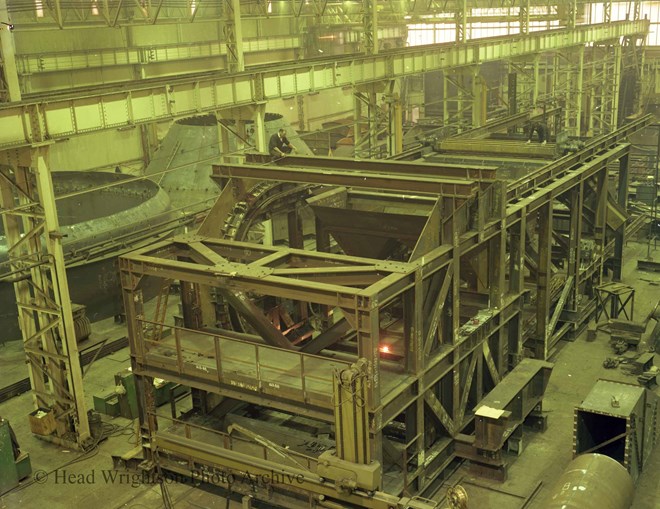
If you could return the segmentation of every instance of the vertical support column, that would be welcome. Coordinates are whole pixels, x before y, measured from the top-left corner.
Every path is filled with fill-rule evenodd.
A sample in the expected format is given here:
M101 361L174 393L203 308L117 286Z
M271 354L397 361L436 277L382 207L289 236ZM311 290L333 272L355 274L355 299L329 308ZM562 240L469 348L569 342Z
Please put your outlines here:
M0 206L3 210L2 221L8 248L9 271L15 271L21 268L20 259L29 256L29 249L38 249L38 239L33 242L20 241L25 237L24 232L31 227L29 218L12 213L11 209L16 205L23 206L30 204L29 193L18 193L18 197L15 196L14 184L9 184L11 177L9 169L0 169ZM35 315L31 309L21 306L21 302L31 302L31 280L27 278L19 278L14 284L15 299L18 306L18 321L25 347L30 339L35 336L38 329ZM32 389L32 397L35 407L50 404L42 395L47 394L48 390L45 377L28 362L28 372ZM36 346L41 347L35 340Z
M375 153L377 141L378 129L378 113L377 94L375 91L371 91L367 94L368 98L368 103L367 107L368 115L367 123L368 127L368 149L369 157L373 157Z
M290 248L300 249L304 249L304 239L303 224L298 205L297 203L294 208L287 213L288 244ZM307 318L308 314L308 306L306 302L300 301L298 303L299 311L301 318Z
M629 175L629 153L627 152L619 159L619 170L617 196L617 202L623 210L627 210ZM623 254L626 224L625 221L615 233L615 250L613 262L613 280L620 281L622 276Z
M204 326L204 322L201 309L199 296L200 286L196 284L185 281L181 281L181 298L183 321L184 326L189 329L199 330Z
M569 254L567 272L567 276L573 276L574 282L565 308L575 313L579 311L580 285L581 247L583 204L583 198L584 186L582 182L570 191L570 209L572 213L570 217L569 232Z
M416 401L413 411L411 408L409 421L414 420L415 425L411 430L410 434L406 436L406 443L408 444L416 437L414 448L414 453L417 459L416 465L424 465L425 459L425 406L423 394L427 391L423 379L423 374L426 360L424 354L424 320L425 316L423 312L424 307L423 274L421 269L417 269L415 282L413 306L413 330L412 336L414 339L413 345L415 358L412 367L418 382L417 393L419 396ZM416 488L420 490L422 481L417 480Z
M520 220L514 225L508 228L510 247L509 274L510 274L509 285L509 294L520 296L524 290L525 252L527 220L527 214L524 209L521 213ZM520 309L515 319L511 323L509 331L509 368L513 368L523 358L523 335L522 302L520 302Z
M619 124L618 112L619 114L619 99L621 79L622 55L622 48L619 42L617 40L613 46L613 61L611 70L612 74L612 88L610 92L609 98L611 102L610 107L610 130L615 130Z
M158 144L157 127L157 123L149 123L147 124L143 124L139 126L140 130L143 156L143 164L145 170L151 160Z
M534 56L533 65L533 81L534 81L532 89L532 106L537 108L538 98L539 100L541 82L540 77L540 55L538 54Z
M240 9L240 0L225 0L225 22L223 26L227 56L228 70L230 73L241 72L245 70L242 29Z
M458 0L456 7L455 16L455 41L458 43L462 43L466 42L467 36L467 17L468 13L467 0Z
M607 168L603 168L596 176L596 193L597 200L596 215L596 219L594 227L597 253L600 258L597 285L602 284L603 271L605 259L606 234L607 226L608 181L607 173Z
M315 231L316 251L321 252L330 252L330 236L322 221L317 216L315 219ZM324 329L330 326L330 319L329 319L331 307L327 305L322 305L321 308L322 312L321 321Z
M612 1L613 0L605 0L603 3L603 13L604 17L603 22L607 24L611 23Z
M584 78L584 57L585 47L581 46L578 51L578 65L577 74L576 97L576 111L575 115L576 119L576 136L582 136L582 113L583 91L584 86L583 82Z
M502 232L492 237L488 242L488 254L489 304L489 308L499 309L501 308L505 291L505 274L504 267L506 252L506 243L502 238L504 234Z
M335 420L336 436L336 446L337 457L348 462L363 464L368 464L371 457L368 440L368 415L367 408L364 404L366 393L367 366L365 360L361 359L354 365L335 374L333 378L334 382Z
M323 252L329 252L330 248L330 236L323 224L317 217L315 220L315 231L316 247L316 251Z
M362 128L362 101L357 92L354 92L353 96L354 112L354 156L357 156L357 148L363 143Z
M567 8L566 15L567 13L566 26L569 28L573 28L576 26L577 8L577 0L568 0L567 4Z
M306 129L305 109L304 104L304 96L299 94L296 98L297 105L298 121L298 131L305 131Z
M128 332L128 339L130 350L132 354L133 368L136 368L135 363L142 363L145 355L142 330L138 321L139 317L144 316L143 299L142 291L139 286L141 278L134 275L125 261L120 259L120 277L121 281L126 325Z
M551 270L552 227L553 215L552 201L541 206L538 211L538 232L539 244L538 248L539 258L538 262L536 315L537 321L536 334L535 334L537 342L535 349L535 354L536 358L545 360L548 356L548 342L551 331L547 330L549 318L550 304L550 283L552 275Z
M592 47L590 52L591 56L591 60L589 63L589 81L588 86L589 90L589 94L587 98L587 127L586 136L594 136L594 124L595 115L594 111L596 106L595 101L596 92L594 83L597 69L596 67L597 63L594 54L596 49Z
M380 427L382 416L380 407L381 401L379 371L380 359L379 346L378 342L380 333L379 307L368 298L359 300L356 310L356 326L358 349L358 356L367 360L367 372L373 374L369 378L366 401L369 412L374 414L374 419L369 420L370 436L370 449L371 459L382 463L382 431L375 431Z
M11 277L16 280L15 291L24 350L33 387L36 406L47 406L52 409L56 422L54 433L47 438L68 447L85 445L90 435L82 383L82 376L62 247L62 236L60 232L51 177L47 162L48 146L35 149L26 149L3 154L4 167L0 184L0 206L3 210L2 218L4 223Z
M259 103L255 105L254 117L253 115L255 131L254 135L255 139L256 148L258 152L265 153L267 152L267 148L265 124L265 103Z
M33 156L33 166L36 172L38 195L42 205L45 218L45 232L46 250L53 263L50 269L50 281L55 303L59 309L61 322L60 336L62 355L66 357L66 370L68 390L72 397L75 409L74 424L78 435L77 440L79 444L91 437L87 415L85 399L82 382L82 370L79 360L79 353L76 338L70 296L62 246L62 238L55 203L55 198L51 175L46 160L47 149L39 149Z
M486 121L486 89L485 84L479 72L479 66L474 66L472 69L472 93L473 97L472 110L472 128L481 127Z
M503 302L503 298L505 291L505 272L504 268L506 252L506 247L505 230L500 230L500 232L488 241L488 252L489 258L488 262L489 282L489 307L495 309L501 309ZM504 327L502 327L493 335L497 345L493 353L497 370L502 376L508 368L508 342Z
M652 69L647 69L646 64L646 52L643 45L644 45L645 38L640 38L641 47L635 49L635 51L638 51L639 57L639 74L638 83L646 83L650 76L646 75L653 73ZM637 93L634 112L642 111L645 105L644 101L646 96L640 92L641 93ZM656 67L658 64L656 60ZM651 73L647 72L651 70Z
M509 71L507 79L507 89L508 111L509 115L513 115L517 114L518 110L517 103L517 72L511 72L511 65L509 64ZM515 127L511 127L509 130L509 134L513 134L515 131Z
M443 106L442 114L443 116L443 125L446 126L449 122L450 115L449 114L449 102L448 98L449 92L449 81L447 77L447 69L442 71L443 91L443 100L442 98Z
M526 35L529 33L529 20L530 0L522 0L519 9L519 26L521 34Z
M569 131L570 134L574 135L575 133L572 122L575 120L573 115L574 107L573 86L574 76L573 61L569 60L566 66L566 74L565 72L566 79L564 92L565 96L565 104L564 111L565 115L564 120L564 128ZM573 56L570 54L565 57L569 59Z
M21 94L15 56L15 48L13 36L8 26L3 25L0 30L0 56L2 72L2 77L7 88L7 96L3 99L8 102L14 102L21 101ZM5 20L9 20L9 15L6 0L0 0L0 19Z
M377 0L363 0L363 8L364 12L363 19L363 47L365 54L372 55L379 53L378 27Z
M155 413L155 398L153 393L154 387L152 378L141 374L135 373L135 385L137 406L140 428L140 438L139 442L142 446L142 451L145 459L155 461L157 457L152 441L158 428ZM133 360L133 373L137 371L134 358Z
M458 232L452 232L453 240L453 253L452 262L453 266L451 296L451 340L453 345L455 345L457 341L458 333L460 326L460 287L461 283L460 276L460 241Z
M403 150L403 122L401 102L398 93L392 92L385 97L388 105L388 155L391 156L401 153Z
M559 90L559 79L560 59L559 54L555 52L552 56L551 82L551 95L554 96L558 94Z
M287 213L288 236L289 248L303 249L304 245L302 223L297 206L296 209L292 210Z

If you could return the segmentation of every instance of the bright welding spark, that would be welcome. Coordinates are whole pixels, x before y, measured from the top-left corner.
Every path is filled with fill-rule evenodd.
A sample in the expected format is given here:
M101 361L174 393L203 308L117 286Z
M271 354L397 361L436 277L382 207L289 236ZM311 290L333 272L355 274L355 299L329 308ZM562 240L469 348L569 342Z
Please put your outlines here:
M379 350L380 350L381 353L390 353L390 347L387 345L382 345Z

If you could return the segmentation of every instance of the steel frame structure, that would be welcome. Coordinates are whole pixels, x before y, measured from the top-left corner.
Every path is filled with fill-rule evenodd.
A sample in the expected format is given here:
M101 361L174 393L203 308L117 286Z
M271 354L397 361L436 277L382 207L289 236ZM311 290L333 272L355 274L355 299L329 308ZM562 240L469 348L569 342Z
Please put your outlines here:
M54 412L55 428L47 439L68 447L85 447L91 439L82 383L82 373L62 249L62 236L60 232L51 176L48 165L48 146L1 152L0 187L0 210L7 242L9 266L0 270L3 280L14 284L19 321L35 408Z
M524 36L502 37L471 41L464 44L434 45L432 51L425 47L399 49L372 55L339 57L306 63L286 64L253 69L249 72L234 74L212 73L167 79L145 80L137 84L102 86L48 98L36 97L0 108L0 148L5 149L64 139L83 134L127 127L237 107L255 105L265 101L346 86L352 87L397 79L422 73L529 55L542 51L559 50L647 32L649 24L648 19L530 33Z
M456 457L468 458L486 470L502 470L503 463L485 457L495 441L478 437L489 422L475 418L475 408L492 389L521 377L513 374L525 356L548 359L558 340L575 332L594 309L593 287L601 283L604 270L622 256L615 244L624 231L612 217L615 205L608 198L608 166L618 160L625 178L629 148L625 136L650 123L647 116L516 181L501 181L493 168L309 158L283 158L280 165L264 164L258 155L247 165L223 164L214 167L217 179L229 182L199 234L177 237L119 258L133 368L137 378L141 431L147 464L203 479L212 477L224 488L288 507L319 504L386 508L410 506L410 497L420 496ZM282 450L260 439L257 443L179 420L172 426L154 409L153 377L189 385L224 415L236 400L334 424L339 468L352 474L337 475L336 460ZM247 179L311 186L306 198L289 198L286 202L290 247L275 247L218 238L231 226L221 220L238 203L252 200ZM413 234L399 227L361 225L355 213L351 225L335 226L316 216L316 251L302 249L300 210L303 204L340 209L352 193L366 193L394 201L425 198L428 206L424 220ZM289 340L253 300L259 296L321 305L336 317L324 330L301 348ZM328 252L330 235L368 234L409 242L409 256L399 261ZM180 282L183 317L176 325L145 317L140 287L147 277ZM210 295L228 301L249 324L254 333L239 333L220 327ZM237 483L234 476L268 472L299 476L299 483ZM543 366L522 369L537 388L548 382ZM405 429L401 443L394 443L386 430L395 422ZM350 333L352 347L340 354L332 349ZM155 326L172 332L156 342L148 333ZM395 357L382 354L382 342L392 342ZM396 329L386 322L389 314L397 316ZM538 392L527 405L537 405ZM516 423L525 419L517 410Z

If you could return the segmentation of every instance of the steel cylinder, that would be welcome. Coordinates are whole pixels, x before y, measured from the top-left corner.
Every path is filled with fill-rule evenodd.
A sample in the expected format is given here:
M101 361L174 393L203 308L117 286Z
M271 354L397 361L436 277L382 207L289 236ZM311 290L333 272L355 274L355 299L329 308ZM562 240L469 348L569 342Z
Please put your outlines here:
M577 457L570 463L556 484L544 509L628 509L631 505L634 492L633 480L625 468L615 460L607 456L598 454L585 454Z

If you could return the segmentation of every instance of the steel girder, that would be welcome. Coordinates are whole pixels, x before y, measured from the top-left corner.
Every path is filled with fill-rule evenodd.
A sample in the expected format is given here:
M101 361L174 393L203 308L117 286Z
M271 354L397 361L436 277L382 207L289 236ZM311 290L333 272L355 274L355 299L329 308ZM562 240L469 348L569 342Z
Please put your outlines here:
M526 36L502 37L472 41L465 43L399 49L374 55L340 57L311 63L289 64L252 69L248 72L227 76L220 73L210 73L179 78L150 80L136 84L114 85L48 97L35 97L0 108L0 148L12 148L99 131L200 114L245 105L345 86L352 86L394 79L417 74L573 47L647 32L649 20L635 20L532 33Z
M54 418L54 428L43 433L45 439L70 447L83 447L89 445L91 437L82 382L82 371L79 359L71 302L62 249L62 236L56 211L52 180L48 163L48 145L35 149L4 153L2 159L3 167L0 171L0 208L7 245L8 265L2 271L4 280L14 285L19 322L33 395L35 410L47 408Z
M454 443L473 420L475 405L515 367L530 348L538 358L548 358L556 342L580 322L576 315L589 315L589 307L579 300L587 283L599 281L606 260L612 256L613 237L606 224L607 165L618 159L625 161L629 147L622 138L648 121L648 117L610 135L508 187L491 179L479 180L467 170L466 180L477 184L477 198L466 197L455 204L449 221L441 212L446 199L438 195L411 259L398 262L214 239L197 235L177 237L120 258L133 368L138 380L142 429L147 454L165 468L185 474L193 467L208 473L243 473L274 466L288 472L302 465L303 483L252 488L255 496L291 506L291 496L315 497L319 494L338 504L368 507L405 506L401 494L420 494L455 456ZM217 395L306 416L328 423L334 422L331 371L344 369L358 358L366 359L369 373L365 402L368 418L367 439L370 457L402 468L396 484L380 482L383 488L370 495L358 489L337 491L332 481L314 475L317 459L292 453L287 460L264 448L258 461L240 452L235 437L205 429L204 442L194 436L203 432L191 424L178 424L185 436L167 428L153 406L151 377L165 378ZM269 345L267 337L205 327L199 318L190 320L209 286L240 295L263 295L319 304L340 310L354 336L354 349L330 356L320 350L316 356L294 348L279 348ZM153 323L144 316L140 287L144 276L181 281L184 297L184 326L164 325L173 335L155 343L144 332ZM393 459L393 445L385 429L395 421L405 423L405 445ZM561 282L569 289L556 293L553 244L565 244ZM420 165L419 181L429 183L427 192L437 194L445 177L433 176L427 165ZM400 309L401 329L388 329L382 321L392 308ZM355 184L348 171L333 173L327 184ZM388 161L388 171L413 179L416 165L405 162L398 173ZM380 354L383 341L400 346L394 361ZM558 204L571 203L571 221L563 224ZM585 259L580 239L591 239L595 252ZM380 163L367 162L367 175L383 173ZM524 308L522 296L529 290L534 296L531 310ZM323 159L319 159L314 172L324 176ZM233 491L241 488L221 480L218 484ZM269 177L280 174L268 167ZM537 226L538 240L531 239Z

